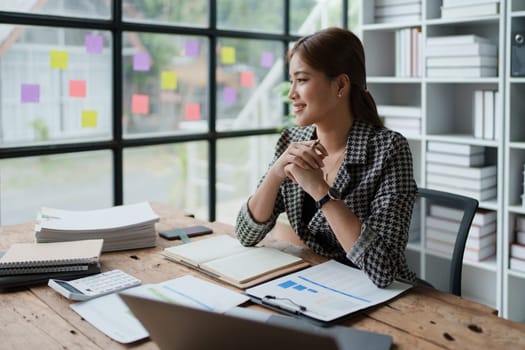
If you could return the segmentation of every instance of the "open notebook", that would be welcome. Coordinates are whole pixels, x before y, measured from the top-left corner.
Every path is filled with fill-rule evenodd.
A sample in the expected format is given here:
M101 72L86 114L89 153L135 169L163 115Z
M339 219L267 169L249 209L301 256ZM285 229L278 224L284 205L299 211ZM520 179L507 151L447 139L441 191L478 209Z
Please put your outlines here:
M161 254L168 259L186 265L239 288L246 288L278 276L289 273L308 266L306 262L300 258L271 247L244 247L235 238L223 234L189 243L167 248Z

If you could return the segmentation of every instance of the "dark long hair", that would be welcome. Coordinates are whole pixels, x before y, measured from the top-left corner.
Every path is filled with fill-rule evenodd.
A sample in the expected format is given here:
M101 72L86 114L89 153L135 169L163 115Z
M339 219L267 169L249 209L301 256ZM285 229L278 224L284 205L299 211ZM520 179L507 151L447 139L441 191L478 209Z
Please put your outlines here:
M368 91L366 83L366 74L364 48L359 38L350 31L342 28L331 27L306 36L299 39L288 53L288 61L296 54L300 55L301 59L314 69L322 72L329 78L334 78L342 74L348 74L351 83L350 90L350 104L354 120L361 120L376 126L384 125L378 115L375 101Z

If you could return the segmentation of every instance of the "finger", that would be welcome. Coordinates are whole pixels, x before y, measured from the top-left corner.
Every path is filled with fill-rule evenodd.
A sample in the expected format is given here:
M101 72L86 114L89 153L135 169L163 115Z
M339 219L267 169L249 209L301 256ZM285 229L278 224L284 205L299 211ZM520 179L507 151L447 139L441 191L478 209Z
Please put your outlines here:
M319 142L316 143L314 148L318 153L320 155L324 158L324 157L328 156L328 153L325 147Z

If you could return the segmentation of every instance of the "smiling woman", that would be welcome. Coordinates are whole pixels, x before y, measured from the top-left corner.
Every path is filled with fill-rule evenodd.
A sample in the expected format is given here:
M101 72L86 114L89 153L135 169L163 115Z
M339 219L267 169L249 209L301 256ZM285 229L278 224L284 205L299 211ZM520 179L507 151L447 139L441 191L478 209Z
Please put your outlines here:
M243 245L255 245L273 229L280 214L286 212L292 228L305 245L319 254L362 269L377 286L386 287L396 279L415 281L415 274L408 269L404 254L408 237L408 230L417 187L412 172L412 158L407 140L400 134L383 127L376 110L375 102L367 89L364 53L360 40L350 31L338 28L329 28L300 39L288 53L290 84L289 96L298 126L284 130L277 143L273 160L257 189L241 209L237 217L236 234Z

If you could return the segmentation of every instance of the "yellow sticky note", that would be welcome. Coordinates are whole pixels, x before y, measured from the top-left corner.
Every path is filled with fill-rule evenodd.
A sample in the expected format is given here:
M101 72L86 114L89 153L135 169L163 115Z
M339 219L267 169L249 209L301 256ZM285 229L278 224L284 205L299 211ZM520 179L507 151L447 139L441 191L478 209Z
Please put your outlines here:
M81 124L82 128L96 128L97 126L97 121L98 115L96 111L92 110L84 110L83 112L82 110Z
M175 90L177 87L177 77L175 72L173 71L165 71L161 73L161 85L162 89Z
M222 47L221 50L221 62L224 64L231 64L235 63L235 55L236 55L235 51L235 47Z
M52 50L50 52L50 64L51 68L62 69L66 69L68 65L68 51Z

